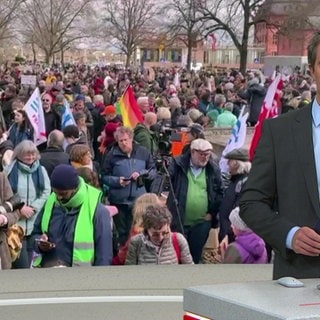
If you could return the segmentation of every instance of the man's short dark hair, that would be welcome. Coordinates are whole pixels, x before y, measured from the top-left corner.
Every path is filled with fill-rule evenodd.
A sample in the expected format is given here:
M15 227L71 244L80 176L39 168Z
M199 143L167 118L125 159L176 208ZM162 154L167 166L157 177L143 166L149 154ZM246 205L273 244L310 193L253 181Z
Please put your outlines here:
M63 130L63 133L66 139L67 138L73 138L78 139L79 137L79 133L80 135L78 127L74 125L68 125L70 126L66 126Z
M316 32L311 39L308 46L308 63L313 69L315 66L317 54L317 50L318 46L320 43L320 32Z

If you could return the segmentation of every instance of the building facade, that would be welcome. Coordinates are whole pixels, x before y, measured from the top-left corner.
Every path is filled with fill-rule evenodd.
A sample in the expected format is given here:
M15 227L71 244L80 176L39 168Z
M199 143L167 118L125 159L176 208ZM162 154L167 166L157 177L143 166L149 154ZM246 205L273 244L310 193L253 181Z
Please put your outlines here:
M319 30L320 25L319 21L320 15L320 5L319 1L311 0L307 1L303 0L267 0L261 8L257 18L261 20L255 27L255 31L254 42L255 46L264 48L264 56L306 56L308 43L315 31Z

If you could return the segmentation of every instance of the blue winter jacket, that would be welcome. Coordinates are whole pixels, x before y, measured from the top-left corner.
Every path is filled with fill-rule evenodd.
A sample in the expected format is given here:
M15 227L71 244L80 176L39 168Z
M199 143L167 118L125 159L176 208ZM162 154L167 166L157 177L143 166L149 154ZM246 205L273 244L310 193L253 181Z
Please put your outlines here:
M111 204L132 204L138 197L146 192L144 185L140 186L137 181L133 181L128 185L124 187L120 185L120 177L129 178L133 172L137 172L141 175L146 175L149 180L152 180L156 173L155 164L149 151L141 145L134 143L132 152L130 157L126 154L116 145L108 152L104 160L101 168L102 182L109 187L109 193L108 198Z

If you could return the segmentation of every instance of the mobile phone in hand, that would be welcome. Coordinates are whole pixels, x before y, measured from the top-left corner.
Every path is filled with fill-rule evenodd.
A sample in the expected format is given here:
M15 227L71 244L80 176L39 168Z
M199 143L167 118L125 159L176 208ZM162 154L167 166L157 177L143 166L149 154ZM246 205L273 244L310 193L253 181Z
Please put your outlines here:
M123 178L123 181L131 181L131 178Z
M44 240L39 239L35 240L37 241L39 245L45 246L47 247L54 248L55 246L55 244L51 242Z

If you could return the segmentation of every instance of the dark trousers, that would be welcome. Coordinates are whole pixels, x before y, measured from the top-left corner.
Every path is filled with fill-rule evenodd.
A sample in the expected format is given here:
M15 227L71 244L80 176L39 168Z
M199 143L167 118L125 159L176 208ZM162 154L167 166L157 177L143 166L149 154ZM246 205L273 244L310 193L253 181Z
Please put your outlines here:
M194 263L197 264L200 262L203 248L208 238L211 227L211 221L204 221L202 222L192 226L185 226L184 228L185 236L188 242L190 250L190 252L193 258Z
M13 269L17 269L30 268L32 259L33 248L34 244L34 236L26 236L23 241L22 246L21 252L19 257L14 263L13 261L12 267Z
M133 217L132 214L132 205L128 204L111 204L114 205L118 208L118 214L117 214L113 217L113 221L116 229L117 237L117 241L120 246L124 245L128 239L132 224Z

